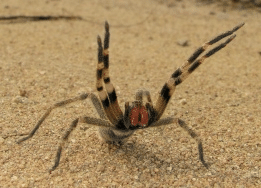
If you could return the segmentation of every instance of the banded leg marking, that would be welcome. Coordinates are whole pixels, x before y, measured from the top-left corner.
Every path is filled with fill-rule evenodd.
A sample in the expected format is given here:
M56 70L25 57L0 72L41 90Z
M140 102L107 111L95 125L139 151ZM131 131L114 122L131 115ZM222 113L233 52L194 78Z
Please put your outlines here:
M234 35L229 38L223 43L222 43L208 52L203 56L197 60L193 63L192 64L190 67L179 76L175 78L175 84L177 85L183 82L190 74L204 62L204 60L212 55L213 55L217 52L223 48L229 43L237 36L235 35Z
M175 85L175 80L172 78L170 78L165 84L162 89L156 103L155 110L157 113L156 121L157 120L159 120L163 113L169 101L175 90L176 84Z
M161 91L155 107L157 114L158 112L157 120L160 118L164 111L167 105L169 100L173 93L176 86L182 83L199 65L203 63L204 60L217 52L223 48L229 43L237 36L232 34L239 29L245 24L243 23L242 23L237 26L233 28L233 29L223 33L215 37L211 40L207 42L195 51L187 61L186 63L179 68L173 73L168 81L163 87ZM232 36L227 39L224 43L222 43L208 52L203 56L197 60L196 60L199 56L201 54L211 45L215 43L228 36L230 35L232 35ZM173 83L173 85L170 84Z
M97 37L98 49L98 57L97 74L97 80L96 85L100 100L101 100L102 104L103 107L108 119L110 120L112 124L116 124L117 120L116 116L114 115L112 107L106 91L104 90L103 85L104 66L104 60L103 49L101 40L100 36Z
M109 46L110 38L109 25L107 21L105 23L105 28L104 47L103 53L104 57L104 62L103 77L105 85L106 90L110 101L113 112L116 118L116 120L120 119L123 115L118 103L116 91L112 83L111 82L109 74Z
M103 85L103 80L104 62L103 49L101 39L99 35L97 39L98 45L98 57L97 74L97 81L96 85L99 95L99 97L102 102L103 107L108 119L113 123L115 118L113 113L112 112L109 99L108 100L107 92L104 90Z
M179 76L188 69L190 64L194 62L199 56L201 54L211 45L212 45L226 37L233 34L235 32L239 29L245 24L243 23L240 24L232 29L232 30L227 31L215 37L211 40L205 43L200 47L190 56L185 64L184 64L173 73L171 77L173 78L177 78Z

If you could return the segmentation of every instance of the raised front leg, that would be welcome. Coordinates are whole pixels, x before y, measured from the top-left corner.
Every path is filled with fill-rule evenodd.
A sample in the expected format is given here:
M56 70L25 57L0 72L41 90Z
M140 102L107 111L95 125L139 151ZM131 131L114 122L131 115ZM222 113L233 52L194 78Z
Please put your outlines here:
M155 109L157 113L157 120L161 117L169 101L175 90L176 86L182 83L197 67L204 62L204 60L217 52L223 48L229 43L237 36L232 34L235 32L239 29L245 24L243 23L233 28L233 29L223 33L215 37L211 40L205 43L192 54L185 64L184 64L173 73L169 79L164 85L161 91L157 101L156 104ZM224 42L220 44L216 47L209 51L207 53L197 60L196 60L199 56L201 54L211 45L230 35L231 35L233 36L230 37Z

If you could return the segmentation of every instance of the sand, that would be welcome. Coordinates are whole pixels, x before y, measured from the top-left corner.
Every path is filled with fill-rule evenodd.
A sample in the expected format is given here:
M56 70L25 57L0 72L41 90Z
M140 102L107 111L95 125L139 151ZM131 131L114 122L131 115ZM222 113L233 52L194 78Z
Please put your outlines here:
M28 1L5 0L1 2L1 16L12 16L16 15L33 16L46 15L81 16L84 20L74 20L63 19L33 22L22 19L18 21L1 21L0 38L0 187L255 187L261 184L261 106L261 45L261 15L258 10L213 5L201 5L192 1L172 1L108 0L86 1L78 0L72 1L66 0ZM242 22L246 22L245 26L236 32L237 37L224 49L205 61L185 82L178 86L163 116L175 116L184 120L202 139L206 162L210 165L209 169L205 168L198 159L197 143L177 124L137 131L122 148L109 151L108 146L100 141L97 132L97 127L80 123L71 135L63 150L60 165L51 175L47 171L53 166L58 143L70 124L76 118L84 115L98 117L89 99L54 110L31 139L19 144L15 143L18 139L29 133L48 108L55 103L78 95L83 92L96 92L95 87L97 56L97 34L104 35L104 20L110 23L111 38L110 49L110 75L117 92L120 105L124 109L124 102L133 101L136 89L143 88L150 90L154 104L159 92L174 70L183 64L190 55L202 44L218 34L230 29Z

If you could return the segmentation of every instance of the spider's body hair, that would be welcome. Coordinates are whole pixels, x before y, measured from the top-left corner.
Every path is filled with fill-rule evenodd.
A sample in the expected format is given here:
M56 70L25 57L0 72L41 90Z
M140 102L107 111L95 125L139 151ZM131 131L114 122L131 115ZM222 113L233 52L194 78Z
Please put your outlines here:
M121 145L122 143L126 142L129 137L134 133L134 130L130 130L128 129L124 130L116 128L99 128L99 133L100 137L104 142L108 143L112 143L117 145Z
M152 127L157 127L170 124L177 124L182 128L197 142L198 146L199 158L203 165L208 169L208 164L204 161L203 149L201 140L198 136L185 122L178 118L169 117L160 119L167 106L169 101L173 94L177 85L181 84L188 76L202 64L204 60L217 52L223 48L236 37L232 34L243 26L244 23L240 24L232 29L217 36L204 44L196 50L182 66L175 70L169 79L163 86L159 94L156 104L153 105L149 91L145 90L139 90L136 94L135 100L130 106L128 101L125 104L125 112L123 113L119 106L116 91L109 77L109 41L110 37L109 28L109 24L105 21L105 28L104 47L102 44L101 38L98 36L97 40L98 44L98 60L96 76L96 90L97 88L99 98L95 95L91 93L86 93L74 98L59 102L50 107L36 125L29 135L17 141L20 143L32 137L46 118L48 117L52 110L70 103L90 98L94 106L100 117L99 119L87 116L75 119L71 124L69 128L64 135L58 147L54 166L51 168L50 172L56 169L59 164L63 146L68 139L68 138L79 122L85 123L91 125L98 126L100 137L106 142L110 144L121 145L137 130ZM226 41L218 45L209 51L204 56L199 57L209 46L228 36L230 36ZM144 106L143 101L144 96L146 97L147 101Z
M134 101L130 106L128 102L125 103L125 112L123 117L119 119L118 123L114 127L110 127L106 128L102 127L99 128L99 134L102 140L108 143L123 143L133 134L135 130L144 128L149 127L154 121L155 123L156 112L148 102L145 107L142 103L142 98L144 96L140 96L141 98L135 98L139 100ZM136 95L137 96L138 96L140 91L138 91Z

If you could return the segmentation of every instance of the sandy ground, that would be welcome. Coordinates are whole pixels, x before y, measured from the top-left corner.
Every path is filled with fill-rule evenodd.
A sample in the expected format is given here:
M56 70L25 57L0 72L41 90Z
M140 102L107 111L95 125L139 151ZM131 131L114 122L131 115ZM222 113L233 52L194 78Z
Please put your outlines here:
M189 1L143 1L99 0L95 1L69 0L27 1L6 0L1 2L1 16L22 15L32 16L43 15L81 16L86 20L63 20L39 22L25 22L13 23L1 22L0 37L0 187L214 187L255 187L261 184L261 120L261 96L261 45L261 16L257 11L216 7L215 5L199 6ZM56 110L47 118L33 138L18 145L16 141L31 130L47 108L56 102L76 96L83 92L95 92L95 80L97 57L97 47L96 40L97 34L104 34L104 20L109 21L111 27L110 66L111 79L116 88L122 109L125 101L132 101L136 90L144 87L151 91L153 102L157 99L158 93L165 82L177 67L182 65L195 49L208 40L242 22L247 24L237 32L237 38L224 49L210 58L182 84L178 86L163 116L174 115L183 119L199 134L203 142L206 162L210 164L210 168L206 169L199 160L196 142L181 128L175 124L136 132L122 149L115 149L109 152L106 144L102 144L97 135L97 128L86 124L80 124L72 134L62 153L60 165L51 175L47 171L53 166L58 142L74 118L84 115L98 117L90 101L78 102ZM188 40L188 46L181 46L176 43Z

